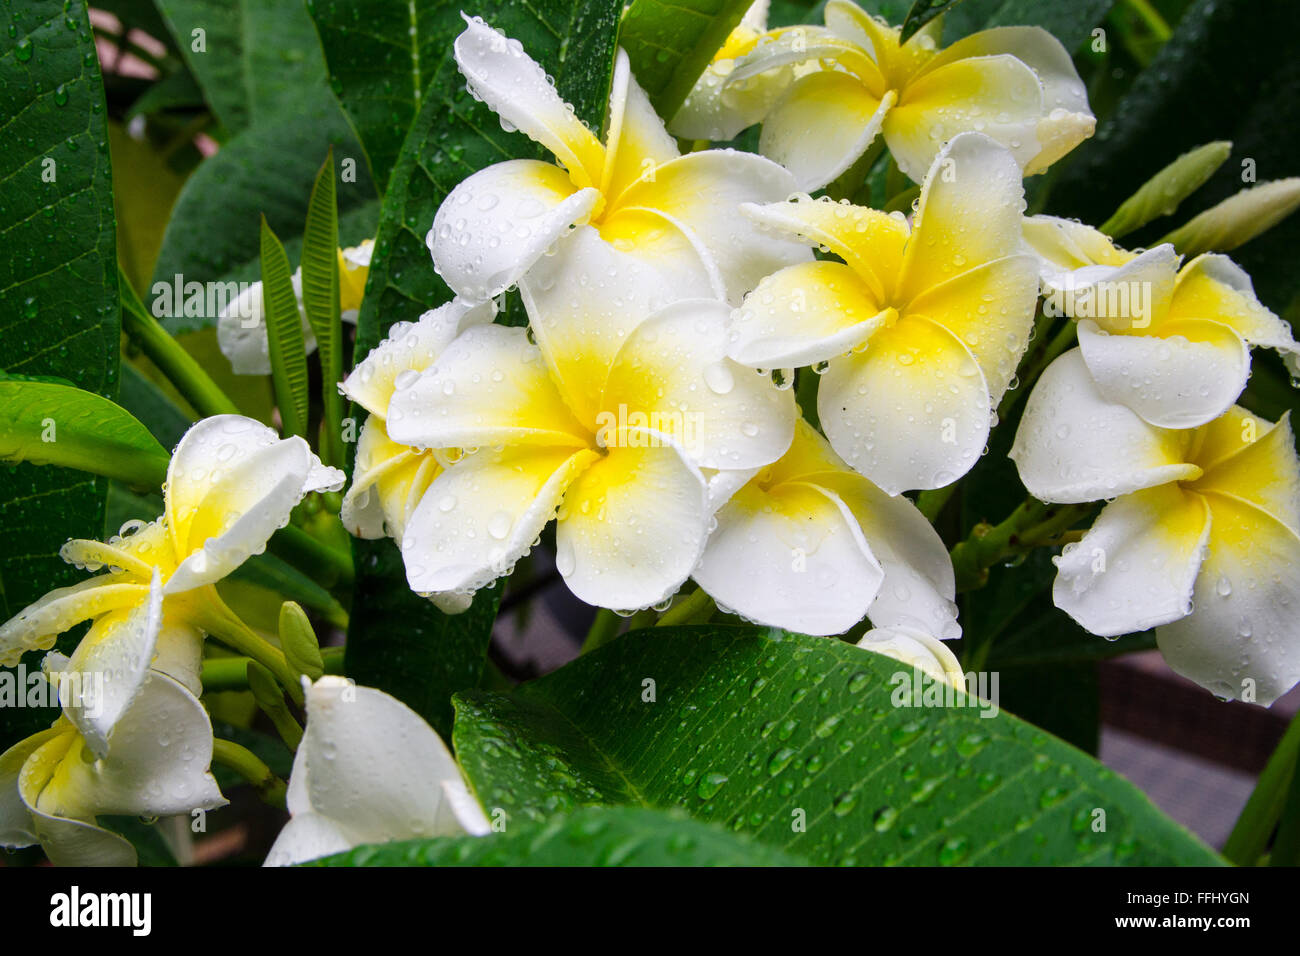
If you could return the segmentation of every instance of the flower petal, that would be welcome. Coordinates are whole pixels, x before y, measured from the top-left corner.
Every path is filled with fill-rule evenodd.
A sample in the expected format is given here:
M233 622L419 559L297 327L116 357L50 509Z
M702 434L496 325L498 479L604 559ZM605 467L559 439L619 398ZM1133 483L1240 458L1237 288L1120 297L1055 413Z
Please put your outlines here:
M1013 56L1001 55L959 60L922 73L904 88L897 104L884 119L884 136L900 169L918 183L930 167L944 143L972 130L992 138L1009 150L1019 171L1042 150L1036 133L1043 110L1043 90L1032 69ZM966 170L958 169L957 176L969 184L972 180Z
M67 723L61 723L52 728L37 733L14 744L0 755L0 846L8 848L26 847L39 842L31 812L23 800L19 788L23 767L29 758L48 742L58 736L69 733Z
M66 762L70 747L77 739L74 732L56 735L42 743L25 761L19 773L18 784L19 795L30 815L32 828L46 855L54 866L107 867L129 867L137 864L136 851L126 839L83 820L65 818L41 806L50 780ZM83 761L79 752L71 756L79 763Z
M1173 293L1179 258L1171 244L1161 244L1117 264L1085 265L1072 269L1060 269L1040 258L1040 276L1047 299L1043 310L1050 315L1065 315L1080 320L1093 319L1101 329L1117 333L1132 333L1144 329L1156 334L1165 320Z
M702 558L692 576L719 604L754 622L814 635L841 634L864 617L881 584L883 572L852 514L839 496L816 485L792 482L765 490L753 483L740 490L717 514L717 528L711 533Z
M955 577L947 548L934 528L909 499L902 495L890 496L861 476L845 470L820 474L811 480L839 496L852 513L884 574L883 581L867 613L875 627L913 627L947 641L961 636L955 601Z
M432 481L442 472L442 466L432 452L422 452L390 440L382 418L373 415L365 423L358 441L352 482L342 502L340 518L349 532L361 538L374 539L389 535L400 545L406 523Z
M60 816L116 815L161 816L190 813L194 809L210 809L226 804L210 771L214 735L206 710L190 692L167 676L151 671L137 698L118 721L111 734L107 757L89 762L78 753L69 753L40 795L38 810Z
M155 653L162 620L162 587L159 573L155 567L146 598L133 608L108 613L98 618L79 644L57 684L62 708L94 753L101 758L107 755L110 733L143 688Z
M1276 424L1269 426L1240 407L1234 409L1202 429L1197 457L1206 474L1190 487L1202 493L1214 492L1245 501L1267 512L1289 528L1300 529L1300 462L1297 458L1289 411Z
M1179 272L1169 312L1169 322L1187 318L1205 318L1228 325L1251 345L1275 348L1292 365L1300 348L1293 338L1290 325L1261 304L1255 294L1250 277L1228 257L1217 254L1204 254L1195 258Z
M741 364L760 369L803 367L826 361L859 346L897 314L889 309L882 309L860 278L845 264L828 261L818 261L791 266L763 279L732 317L729 355Z
M13 667L27 650L50 650L59 635L80 622L117 610L137 606L149 593L148 585L127 581L124 575L109 574L97 576L70 586L53 590L0 626L0 666Z
M945 328L917 316L874 334L863 351L831 361L819 387L818 404L820 420L833 448L855 469L891 495L910 489L943 487L972 468L987 440L991 411L990 393L977 363L965 345Z
M1057 559L1058 572L1053 589L1054 602L1090 632L1108 638L1175 621L1191 612L1193 585L1200 567L1211 525L1210 513L1203 498L1171 483L1126 494L1107 505L1084 537Z
M1192 614L1157 629L1157 643L1166 661L1176 672L1224 698L1245 699L1267 706L1300 682L1300 633L1294 608L1300 605L1300 540L1295 531L1253 505L1219 494L1206 495L1212 517L1207 553L1195 583Z
M608 608L633 609L651 606L671 596L690 574L702 554L711 513L707 482L672 439L644 429L623 429L606 456L587 467L565 495L556 530L557 566L571 591L586 603Z
M1100 394L1108 400L1126 405L1151 424L1167 428L1196 427L1222 415L1234 402L1245 387L1251 366L1248 348L1234 330L1215 321L1197 320L1161 324L1160 335L1113 335L1105 333L1092 320L1078 322L1078 339L1081 352Z
M1186 461L1184 433L1173 432L1148 424L1128 407L1107 401L1099 392L1079 349L1064 354L1043 371L1029 398L1009 456L1016 462L1021 480L1034 497L1051 503L1077 503L1107 499L1164 483L1197 478L1202 470Z
M309 811L296 814L285 824L269 851L263 866L268 867L282 867L295 865L346 851L363 842L350 835L347 829L324 815Z
M859 648L890 657L912 667L917 668L936 680L945 681L962 690L966 688L965 676L960 663L951 650L941 641L927 633L910 627L900 626L891 626L869 630L857 644Z
M627 54L620 48L617 54L611 87L607 141L608 145L600 187L604 196L615 197L648 170L679 156L676 142L667 132L645 93L632 74Z
M810 192L822 188L842 174L860 158L880 132L887 114L897 100L895 91L887 91L882 98L874 95L858 78L840 72L816 71L799 78L789 87L764 120L759 147L762 154L780 163L793 173L798 189Z
M599 457L595 451L566 447L517 446L498 450L486 449L467 456L435 479L408 521L401 544L408 582L416 593L475 591L506 573L527 552L559 506L567 488L583 470Z
M1021 174L1010 153L989 137L978 133L966 133L956 137L939 152L924 180L912 233L904 254L899 301L912 301L922 293L977 266L1020 253L1024 196Z
M742 213L773 233L792 237L814 246L823 246L841 257L866 286L871 297L882 304L889 298L902 263L909 227L901 213L890 214L824 198L817 200L802 198L794 201L774 203L763 206L748 204L741 207Z
M478 171L460 182L440 205L425 240L437 272L456 294L472 302L483 302L516 284L548 249L569 232L574 223L585 222L601 199L596 188L575 189L561 168L534 160L522 159L502 162Z
M765 276L782 267L812 258L809 250L797 244L762 233L738 211L742 203L768 203L786 199L795 189L794 176L780 165L755 154L726 149L713 149L682 156L654 168L631 185L614 201L618 208L644 208L660 211L694 235L710 255L722 276L728 301L734 305Z
M340 392L375 415L386 416L388 404L396 388L396 381L406 371L421 371L433 364L445 348L466 328L492 321L496 307L491 299L476 306L457 298L437 308L426 312L414 323L398 322L390 328L385 339L365 356L339 386Z
M469 328L445 349L437 362L395 393L390 403L386 426L389 436L399 443L421 448L487 447L508 444L528 444L585 447L588 443L587 433L573 415L549 375L538 348L528 341L525 329L489 324Z
M300 436L281 440L273 429L239 415L219 415L202 420L188 431L178 445L169 466L165 498L167 523L177 555L185 557L165 584L164 594L175 594L220 580L254 554L261 553L272 534L288 522L292 510L309 491L340 489L346 478L341 471L323 466Z
M628 336L614 361L605 386L598 423L604 435L615 436L621 424L628 423L674 437L688 457L702 468L733 470L759 467L775 461L789 447L797 414L793 392L778 390L767 376L759 375L726 357L729 308L714 300L683 300L651 316Z
M506 122L549 150L567 169L575 184L580 188L598 185L604 160L604 150L599 141L576 116L571 106L563 101L541 67L525 53L521 44L487 25L481 18L466 18L467 26L454 43L455 58L471 92Z
M908 306L909 314L923 315L950 331L970 349L980 366L995 405L1005 391L1025 350L1033 324L1038 295L1037 263L1031 255L1015 255L987 262L921 292Z
M374 688L358 686L340 677L321 677L307 692L308 718L301 747L306 751L307 789L312 811L333 821L358 842L386 842L399 839L453 835L462 831L441 812L444 800L443 781L461 781L460 770L444 742L421 717L400 701Z
M627 335L649 315L680 297L710 294L697 288L683 293L676 274L663 271L646 258L620 249L603 239L594 228L581 227L552 254L544 258L519 285L537 344L566 404L582 424L592 429L609 367Z
M1067 50L1051 33L1040 27L999 27L978 32L959 40L944 50L928 64L923 72L937 69L948 63L968 58L1008 54L1028 66L1036 75L1043 88L1042 114L1037 127L1037 138L1041 146L1041 151L1026 164L1026 176L1042 171L1094 133L1096 122L1088 103L1087 93Z
M727 80L728 87L744 84L756 77L784 68L818 62L831 62L858 78L881 98L885 93L885 81L879 69L866 50L853 39L842 37L825 28L812 25L799 25L789 29L769 33L767 38L761 39L752 51L737 61Z

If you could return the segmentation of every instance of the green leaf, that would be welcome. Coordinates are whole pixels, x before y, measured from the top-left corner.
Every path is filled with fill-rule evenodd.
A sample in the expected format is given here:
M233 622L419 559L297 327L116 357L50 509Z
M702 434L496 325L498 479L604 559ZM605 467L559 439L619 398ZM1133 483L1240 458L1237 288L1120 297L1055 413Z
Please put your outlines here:
M113 200L104 97L95 45L84 4L78 0L31 0L7 8L7 27L0 34L0 113L6 117L0 159L0 222L6 254L0 261L0 369L19 376L56 376L108 399L116 396L119 335ZM0 552L0 620L6 620L52 588L73 583L82 575L58 556L69 536L101 536L107 480L69 469L23 464L0 469L0 523L7 540ZM56 711L27 709L3 714L0 748L50 724ZM0 403L0 417L10 418L9 405ZM29 667L39 667L39 653L26 660Z
M381 186L387 182L407 132L419 110L429 79L448 51L448 38L463 28L458 5L432 0L308 0L308 10L316 25L331 82L364 147L374 179Z
M898 707L895 674L913 675L898 662L834 640L752 628L680 627L635 632L507 695L475 691L458 696L454 739L458 758L481 803L517 818L545 820L583 805L606 803L678 808L817 864L1213 864L1216 856L1152 806L1140 792L1089 757L1004 712L993 716L959 696L956 706ZM1097 809L1105 811L1105 832L1093 830Z
M294 0L156 0L186 62L202 88L210 108L228 132L235 133L247 127L288 116L298 110L328 102L329 96L317 36L301 2Z
M0 407L4 407L4 417L0 421L0 461L8 463L26 462L37 465L54 465L112 478L145 488L158 487L164 482L170 456L144 425L117 404L94 393L66 385L47 382L0 379Z
M1228 860L1240 866L1255 866L1265 851L1281 817L1296 778L1296 768L1300 759L1300 714L1296 714L1291 721L1261 774L1224 847L1223 853Z
M648 867L677 866L798 866L800 861L756 842L695 821L683 815L633 808L590 808L547 823L525 822L509 823L506 832L487 836L415 840L364 846L308 864L316 866L621 866Z
M268 335L269 353L276 398L287 435L307 436L308 394L308 378L301 315L293 289L289 263L283 247L263 218L261 228L261 259L264 311Z
M1100 226L1101 231L1114 238L1119 238L1139 228L1154 219L1172 214L1184 200L1202 186L1226 160L1231 153L1232 143L1221 140L1202 145L1186 152L1155 174L1124 202L1108 220Z
M950 8L957 4L961 0L915 0L902 25L900 40L904 43L929 22L942 15Z
M633 0L624 16L619 43L627 53L634 74L661 116L669 119L674 116L712 59L744 16L753 0L684 0L680 3L661 0Z
M355 359L360 360L395 321L414 321L425 311L449 300L452 295L433 269L424 238L444 197L468 175L492 164L510 159L542 157L542 150L520 133L504 133L495 115L467 92L452 55L452 43L464 25L458 17L440 23L440 32L429 42L440 54L427 62L427 83L418 114L404 140L385 195L366 292L359 317ZM476 8L476 13L515 40L556 80L557 88L586 124L597 130L603 123L617 42L619 0L542 0L525 6L505 0L491 0ZM334 70L337 77L370 66L341 64Z
M479 685L502 588L495 586L478 592L470 609L458 615L446 615L430 601L410 591L400 553L391 540L365 541L358 539L353 544L354 562L359 571L351 611L344 666L345 673L359 683L378 688L408 704L445 738L451 736L452 716L452 694Z
M313 185L304 229L301 262L304 309L317 341L321 372L323 410L323 444L327 463L342 466L341 435L342 399L336 384L342 379L342 333L339 296L338 249L338 222L333 153L332 147Z

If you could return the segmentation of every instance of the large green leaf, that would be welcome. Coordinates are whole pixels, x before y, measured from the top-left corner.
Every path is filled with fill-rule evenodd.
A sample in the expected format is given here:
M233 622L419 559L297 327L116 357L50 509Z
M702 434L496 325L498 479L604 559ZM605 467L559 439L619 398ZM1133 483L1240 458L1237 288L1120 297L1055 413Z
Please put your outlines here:
M199 82L211 110L231 134L253 125L281 119L300 109L318 107L327 102L328 94L316 34L301 2L294 0L156 0L188 66Z
M630 808L591 808L544 824L531 821L509 826L506 832L482 837L440 838L364 846L308 864L321 866L797 866L800 861L764 845L693 820L681 814Z
M111 399L117 386L119 329L112 188L104 99L98 62L84 4L75 0L32 0L6 7L6 29L0 32L0 109L4 145L0 152L0 228L6 253L0 258L0 370L20 375L57 377ZM102 535L107 482L78 471L26 464L0 469L0 524L6 540L0 551L0 620L5 620L51 588L71 583L80 574L57 556L67 537ZM50 722L49 711L6 712L0 747ZM8 405L0 405L0 415L9 415Z
M633 0L625 14L620 39L621 46L627 51L634 74L662 116L670 119L678 110L714 55L743 17L753 0L683 0L679 3L660 0Z
M8 379L0 381L0 407L5 410L0 422L0 463L28 462L43 466L55 465L155 488L164 481L170 455L144 425L119 405L97 394L63 384Z
M583 805L606 803L678 808L818 864L1212 864L1218 858L1183 829L1159 813L1136 789L1081 752L1004 713L985 718L975 706L893 706L900 663L837 641L752 628L681 627L634 632L507 696L478 690L459 696L454 738L459 761L484 807L503 809L509 818L545 819Z
M978 30L1002 26L1040 26L1053 34L1073 53L1105 17L1115 0L964 0L945 11L944 42L949 43Z
M446 738L451 733L452 715L452 694L479 685L500 595L499 586L480 591L470 609L458 615L446 615L429 601L410 591L399 551L390 540L366 541L357 539L353 550L358 585L353 596L345 658L345 673L359 683L379 688L409 705Z
M504 132L492 113L468 94L452 57L452 43L463 22L447 18L437 46L441 57L428 63L427 93L390 178L358 325L356 357L361 359L397 320L414 320L424 311L450 299L450 293L434 271L424 240L440 202L464 177L494 162L538 154L537 148L521 134ZM356 590L349 631L346 670L354 679L385 689L421 713L440 732L448 733L451 721L450 693L479 683L500 589L482 592L471 611L451 619L409 590L400 554L391 542L357 542L354 546ZM527 6L496 0L475 11L512 37L556 79L558 89L588 124L598 128L605 108L616 46L618 0L548 0Z

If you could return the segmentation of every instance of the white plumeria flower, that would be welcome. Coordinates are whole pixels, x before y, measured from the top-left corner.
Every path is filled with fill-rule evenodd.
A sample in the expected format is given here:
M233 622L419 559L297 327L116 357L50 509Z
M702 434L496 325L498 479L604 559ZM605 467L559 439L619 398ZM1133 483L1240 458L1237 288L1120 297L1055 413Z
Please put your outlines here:
M151 667L165 673L198 695L203 632L231 615L213 586L254 554L261 553L273 533L288 522L291 511L308 492L342 488L344 473L322 465L301 437L284 439L257 421L237 415L219 415L197 423L184 434L170 461L164 492L165 515L152 522L132 521L107 542L70 539L59 552L65 561L90 570L110 569L106 573L49 593L0 626L0 666L14 666L25 651L51 648L59 635L88 618L94 622L72 656L71 667L78 672L105 674L104 694L94 707L68 706L68 713L95 754L106 754L111 730L139 693Z
M97 815L165 817L226 804L209 769L213 748L212 728L206 711L191 692L162 673L151 672L134 700L113 729L106 752L101 753L79 732L75 715L68 710L48 729L14 745L0 756L0 846L14 848L40 844L52 863L61 866L135 866L137 853L126 839L95 824ZM63 655L49 654L44 665L52 681L72 665Z
M531 547L557 510L557 566L573 593L590 604L617 609L648 607L671 596L697 564L716 503L704 470L723 472L722 482L776 460L790 444L796 414L793 395L725 357L728 306L713 300L681 300L644 319L648 303L664 291L638 261L602 243L593 228L583 227L522 286L537 344L524 329L482 324L465 330L414 383L397 391L389 405L387 429L393 440L418 447L476 449L433 480L406 526L402 544L409 584L418 593L475 591L507 572ZM605 266L589 274L573 262L604 256Z
M869 615L874 626L911 625L951 639L961 636L956 617L954 570L941 538L911 502L902 496L891 497L848 468L810 425L800 419L790 450L777 462L765 468L718 510L717 524L693 577L718 603L751 621L814 635L840 634Z
M925 631L903 626L893 626L869 630L855 646L893 658L911 667L919 669L937 681L944 681L963 691L967 688L964 672L958 659L944 643Z
M1025 242L1038 258L1046 308L1076 319L1082 355L1101 393L1111 401L1125 404L1151 424L1172 428L1196 427L1220 416L1231 407L1244 388L1250 371L1250 345L1276 348L1291 365L1300 351L1287 324L1258 301L1249 276L1225 255L1201 254L1182 267L1172 244L1162 244L1139 253L1117 248L1105 234L1081 223L1037 215L1024 221Z
M975 33L940 51L937 42L940 20L933 20L900 46L900 32L847 0L830 0L825 9L825 28L811 26L771 31L730 73L723 96L733 95L742 103L749 84L760 84L754 95L765 97L771 71L789 71L792 64L820 63L822 68L791 75L787 89L763 120L760 151L792 170L802 190L820 189L852 166L880 134L901 170L918 182L945 142L965 131L983 132L1009 148L1026 175L1041 172L1093 133L1095 125L1084 87L1066 50L1049 32L1037 27L1002 27Z
M360 845L426 837L487 834L492 828L442 739L420 716L398 700L374 688L357 686L342 677L326 676L311 684L304 678L307 721L288 784L287 803L291 817L268 854L265 866L286 866L341 852Z
M475 17L455 42L455 57L472 93L498 113L504 126L516 128L550 151L562 165L516 159L485 168L460 183L441 204L426 240L439 274L456 293L474 302L490 298L515 285L577 223L591 224L603 241L635 255L660 272L660 283L679 297L714 296L736 301L766 273L809 257L807 250L760 233L736 211L741 202L784 199L796 186L788 171L759 155L716 149L682 156L631 73L625 52L618 52L610 97L607 140L603 145L564 103L542 70L519 46Z
M1110 500L1084 537L1057 560L1059 570L1053 592L1055 603L1093 634L1110 637L1155 627L1158 646L1172 669L1220 696L1270 703L1300 681L1300 555L1300 467L1287 418L1272 426L1238 407L1195 429L1171 430L1150 425L1125 405L1108 402L1098 389L1079 350L1071 350L1049 366L1030 395L1011 455L1029 492L1043 501L1065 503Z
M236 375L271 375L268 334L265 322L262 283L258 281L249 283L236 299L228 303L218 316L217 333L219 347L231 364ZM373 250L373 240L367 239L357 246L338 250L341 320L351 324L356 323ZM318 348L314 333L307 318L302 298L302 275L300 267L293 274L291 279L301 318L306 355Z
M738 62L753 50L765 36L778 37L783 31L766 32L770 0L757 0L747 11L740 23L717 52L667 127L670 132L679 137L717 141L732 140L743 130L762 121L796 76L820 68L817 62L795 64L766 71L745 83L728 86L727 81Z
M742 207L761 224L835 251L844 262L818 261L792 266L765 278L734 314L729 355L754 369L828 364L817 395L820 421L833 447L851 466L889 493L946 486L971 469L986 444L993 412L1011 380L1028 341L1039 289L1035 259L1022 252L1021 221L1024 204L1021 173L1009 151L982 134L966 133L954 138L940 153L924 181L913 228L902 216L820 199Z
M433 480L440 475L447 464L464 454L460 449L423 449L396 442L389 435L385 424L389 403L400 384L409 384L436 361L449 344L465 329L491 321L496 310L492 301L472 306L457 298L424 314L415 322L394 323L386 339L370 352L339 387L343 394L370 412L358 439L352 482L342 504L340 519L351 533L366 540L391 536L400 548L405 527ZM469 608L468 596L453 593L432 596L443 612L456 613Z

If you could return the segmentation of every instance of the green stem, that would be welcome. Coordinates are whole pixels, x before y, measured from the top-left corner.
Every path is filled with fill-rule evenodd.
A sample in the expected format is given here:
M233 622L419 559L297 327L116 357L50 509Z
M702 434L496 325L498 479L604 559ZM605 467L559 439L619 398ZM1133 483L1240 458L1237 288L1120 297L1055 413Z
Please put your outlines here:
M244 691L248 689L247 666L251 658L243 655L232 655L206 658L202 664L200 678L203 692ZM345 647L341 645L320 648L326 674L342 675Z
M876 139L870 144L862 156L834 181L827 185L826 194L837 201L842 199L857 200L869 174L885 148L884 138L878 134Z
M1294 790L1297 763L1300 758L1300 714L1296 714L1261 774L1224 847L1223 854L1228 860L1239 866L1252 866L1258 863L1288 801L1288 790ZM1300 812L1292 811L1293 815L1300 816Z
M676 603L661 615L655 626L667 626L706 623L716 609L716 605L712 598L701 588L697 589Z
M987 583L988 569L998 563L1027 553L1038 547L1053 544L1059 535L1090 512L1094 504L1070 505L1050 505L1029 497L1011 515L995 526L983 522L974 528L969 536L954 547L951 552L958 592L976 589Z
M1300 774L1296 774L1293 769L1291 783L1274 840L1270 855L1270 866L1288 866L1292 867L1300 865Z
M141 349L177 389L202 418L222 414L240 414L239 409L185 349L172 337L144 307L124 273L119 269L119 280L122 296L122 326L129 339Z
M213 599L208 602L204 613L198 622L199 626L233 651L251 658L271 672L297 705L302 705L304 698L298 675L280 650L254 632L216 596L214 591Z
M351 554L329 547L292 524L278 530L272 537L269 544L271 552L306 573L325 588L350 590L354 581L354 571Z
M246 748L232 741L214 737L212 759L214 764L219 764L237 773L255 788L262 800L272 806L284 809L287 789L285 782L276 776L263 761Z
M599 608L581 647L580 654L586 654L612 641L617 635L623 623L623 619L609 608Z

